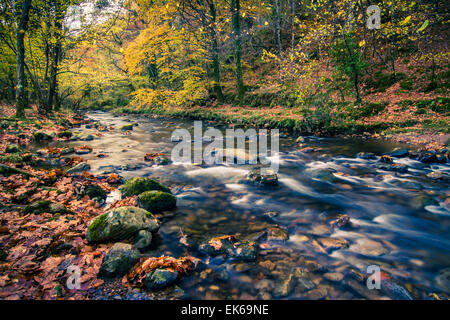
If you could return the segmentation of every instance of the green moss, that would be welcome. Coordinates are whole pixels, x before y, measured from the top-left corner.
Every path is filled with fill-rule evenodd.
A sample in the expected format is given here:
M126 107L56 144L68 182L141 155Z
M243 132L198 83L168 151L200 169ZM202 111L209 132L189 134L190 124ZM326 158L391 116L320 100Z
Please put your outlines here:
M8 153L18 153L22 152L22 150L19 145L15 144L11 144L9 145L5 148L5 152Z
M57 136L61 138L70 138L72 136L72 132L70 131L62 131L58 133Z
M40 200L28 205L23 209L23 213L26 214L31 214L29 213L36 214L48 213L57 214L72 214L73 212L67 209L65 206L58 203L53 202L49 200Z
M106 223L107 217L107 213L104 213L93 220L88 227L89 241L97 241L95 240L99 238L99 233L103 230Z
M144 209L151 212L159 212L172 209L176 207L176 197L171 194L165 192L157 191L148 191L139 195L137 199L139 206Z
M4 155L0 155L0 161L3 162L17 163L21 163L25 160L18 154L14 153L10 154Z
M138 195L146 191L153 191L153 190L166 192L171 193L170 189L157 181L149 178L134 177L126 181L122 187L121 186L122 197L127 197L131 196Z
M90 199L98 198L105 199L106 199L107 196L106 193L100 186L96 185L91 185L87 187L86 187L85 191L81 194L82 196L87 195L88 195Z
M135 124L127 124L125 125L124 125L121 127L120 128L121 131L126 131L133 130L133 128Z

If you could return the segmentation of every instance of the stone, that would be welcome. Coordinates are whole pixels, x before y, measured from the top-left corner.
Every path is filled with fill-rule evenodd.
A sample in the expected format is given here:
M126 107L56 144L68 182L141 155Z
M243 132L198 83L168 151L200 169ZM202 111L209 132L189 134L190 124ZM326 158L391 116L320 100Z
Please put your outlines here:
M168 165L172 163L172 162L168 157L164 156L158 156L153 159L153 163L156 165Z
M324 278L330 281L335 282L339 282L343 280L344 276L342 273L338 273L336 272L334 273L326 273L324 274Z
M387 155L382 155L379 161L379 162L384 163L390 164L394 162L393 161L391 157Z
M120 277L124 275L135 265L138 260L140 255L139 251L130 244L122 243L115 243L104 257L98 274L102 277L112 278L115 277Z
M22 152L22 150L19 145L15 144L10 144L8 145L7 145L5 149L5 153L11 154L12 153L18 153Z
M364 238L362 239L358 239L356 243L350 247L350 250L364 255L373 256L380 256L389 253L389 250L385 248L382 244L376 241L370 239L366 239Z
M428 163L426 164L432 163L436 163L438 160L435 152L431 152L423 151L424 152L420 152L419 155L418 160L422 162L423 163Z
M332 251L344 248L348 248L348 244L347 240L339 238L318 238L317 240L324 249L329 253L333 252Z
M342 214L344 215L339 215L337 219L331 222L330 224L332 228L340 228L345 226L350 222L350 218L348 215Z
M326 287L322 286L319 287L311 290L306 293L307 297L312 300L319 300L324 298L328 295L328 291Z
M450 268L446 268L439 271L438 274L435 279L437 284L440 288L446 292L450 292Z
M120 130L123 131L130 131L134 129L132 128L136 125L133 123L129 124L127 124L120 127Z
M151 245L152 239L152 234L150 231L146 230L140 230L136 235L135 239L134 240L134 246L139 249L143 249L147 248Z
M91 166L86 162L82 162L67 170L67 173L78 173L90 170L91 168Z
M444 176L442 172L438 171L433 171L429 173L426 176L431 179L434 180L439 180L444 178Z
M53 132L48 132L39 130L39 131L34 132L33 135L34 140L38 142L41 141L48 140L52 140L54 136L55 138L55 133Z
M98 185L93 184L95 185L90 185L86 187L84 187L84 190L80 193L80 197L82 197L86 195L92 200L97 199L101 200L105 200L107 197L106 192Z
M172 270L157 268L152 272L147 274L144 283L145 287L149 290L155 290L164 288L171 285L177 281L178 275L178 271Z
M42 200L34 202L31 204L26 206L23 210L23 214L40 214L45 213L58 214L56 213L63 214L73 214L73 212L65 207L64 205L48 200Z
M240 240L233 236L223 236L221 237L211 238L211 239L203 243L199 246L199 250L204 253L212 256L223 255L234 260L252 261L256 259L257 251L257 244L252 241Z
M361 152L356 155L357 157L358 158L368 160L374 160L376 159L376 155L373 153L372 153Z
M120 207L98 216L91 221L86 232L86 239L90 242L121 241L133 236L141 230L147 230L151 232L156 232L159 228L160 225L157 219L150 213L143 209L129 206L123 206L125 207Z
M392 171L402 173L406 173L408 172L408 168L407 165L403 164L394 163L390 164L380 164L378 167L379 169L388 171Z
M391 158L392 157L400 158L407 157L409 155L409 151L407 149L397 148L390 153Z
M280 213L277 211L268 211L263 213L263 216L269 219L272 219L278 216L279 216Z
M157 181L152 179L148 178L135 177L128 180L124 183L120 189L122 194L123 198L141 194L146 191L153 191L153 190L171 193L170 189Z
M274 290L273 291L273 295L277 297L285 297L289 295L292 291L293 290L297 280L294 274L292 273L287 276L287 277L276 282L276 285Z
M273 240L284 241L289 239L289 234L287 230L277 227L269 227L267 231L267 240L269 241Z
M67 131L67 130L65 131L61 131L56 135L60 138L70 138L72 136L72 132L71 131Z
M275 173L270 169L266 169L264 174L262 168L258 167L256 167L251 170L248 174L246 180L250 183L255 185L266 186L277 186L278 184L278 178L276 173Z
M312 177L315 179L321 180L321 181L333 183L337 181L339 179L332 173L336 172L332 169L319 169L312 172Z
M137 202L140 207L148 211L155 213L173 209L176 207L176 201L177 201L176 197L169 193L160 191L147 191L140 194L137 198Z

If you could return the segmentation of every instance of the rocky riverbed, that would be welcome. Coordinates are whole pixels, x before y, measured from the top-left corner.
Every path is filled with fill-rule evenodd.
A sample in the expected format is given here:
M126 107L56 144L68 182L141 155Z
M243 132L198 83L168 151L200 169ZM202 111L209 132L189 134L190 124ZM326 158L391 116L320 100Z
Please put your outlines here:
M118 116L106 113L90 113L84 125L67 131L68 139L56 141L46 132L39 132L32 153L41 157L39 165L64 167L69 175L93 174L100 179L115 179L119 188L85 187L79 190L80 195L95 201L104 213L94 216L83 228L81 238L95 250L98 246L98 284L84 289L83 297L94 299L430 299L446 299L450 293L450 249L449 150L420 150L403 145L377 141L292 136L282 133L279 156L279 172L263 175L255 165L210 165L172 162L169 155L176 142L171 139L171 132L177 128L194 129L191 121L178 119ZM369 290L367 286L367 266L380 266L382 283L381 290ZM28 214L62 212L55 203L36 203L23 209ZM80 157L78 163L68 167L64 159L67 155Z

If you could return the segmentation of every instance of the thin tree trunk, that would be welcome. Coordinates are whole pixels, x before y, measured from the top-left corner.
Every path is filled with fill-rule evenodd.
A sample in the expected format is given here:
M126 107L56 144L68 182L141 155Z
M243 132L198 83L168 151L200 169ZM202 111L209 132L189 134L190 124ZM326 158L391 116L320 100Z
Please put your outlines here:
M16 101L16 117L24 117L24 110L26 106L25 93L25 88L26 84L25 75L24 68L25 70L25 51L24 40L29 18L29 13L31 5L31 0L24 0L22 8L22 12L17 31L17 78Z
M215 30L216 18L216 9L213 1L211 1L209 5L210 7L210 12L212 23L211 35L212 49L211 47L212 53L212 59L214 86L213 84L214 91L219 102L223 102L224 99L221 85L220 66L219 57L219 53L216 29Z
M279 54L281 54L282 48L281 42L280 25L280 17L279 0L271 0L272 13L273 25L274 39L274 43L275 47Z
M62 13L60 8L57 2L55 2L55 23L54 27L56 30L54 31L52 36L55 38L56 42L55 44L51 46L51 50L50 73L46 106L45 105L46 112L52 112L53 107L57 88L57 78L58 66L60 58L62 46L61 43L61 36L60 34L62 26Z
M241 61L241 41L240 18L240 0L231 0L232 23L233 27L233 31L235 50L236 77L237 82L238 98L240 103L242 103L245 93L245 89L243 81L243 77Z

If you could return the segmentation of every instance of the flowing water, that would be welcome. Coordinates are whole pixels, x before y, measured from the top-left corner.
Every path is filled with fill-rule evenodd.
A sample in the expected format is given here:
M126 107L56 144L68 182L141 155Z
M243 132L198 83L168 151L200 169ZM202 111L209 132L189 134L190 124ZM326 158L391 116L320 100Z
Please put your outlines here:
M164 153L169 156L175 143L170 141L174 128L184 128L193 131L193 120L153 119L137 116L131 119L139 124L130 134L125 134L117 128L130 122L130 118L100 112L87 114L89 118L108 126L113 125L116 129L104 132L102 137L88 142L70 142L71 147L87 143L95 152L83 157L89 160L94 174L117 172L125 178L138 176L155 178L171 187L178 200L177 209L164 219L158 236L147 254L151 256L167 255L180 256L187 253L200 256L194 249L200 242L219 235L239 234L244 239L263 239L256 262L233 262L203 257L207 263L207 269L183 278L178 285L184 292L183 298L276 298L280 286L294 287L281 297L292 299L306 299L327 298L333 299L380 298L386 294L356 286L354 279L354 269L365 275L368 265L378 265L416 298L426 298L431 292L450 294L450 217L448 180L435 181L425 175L435 169L449 174L449 165L427 165L408 158L394 160L409 166L409 173L397 173L378 169L378 159L364 160L356 157L357 152L373 152L381 156L399 145L385 142L330 138L306 137L302 147L320 148L318 152L306 153L301 151L295 137L280 138L278 188L263 188L239 183L254 165L197 165L178 163L162 166L152 166L142 158L147 153ZM348 248L326 251L316 244L319 238L342 238L348 241ZM274 225L288 230L289 239L285 241L265 241L261 234ZM330 228L330 224L340 214L349 215L351 223L343 228ZM305 269L315 271L308 274L304 281L288 284L289 275ZM186 235L189 243L194 244L191 249L179 243L181 233ZM74 130L96 134L96 129L83 128ZM270 211L276 211L278 215L269 219L265 214ZM107 158L97 158L98 153L105 153ZM111 201L119 194L113 193L107 201ZM204 128L213 124L203 123Z

